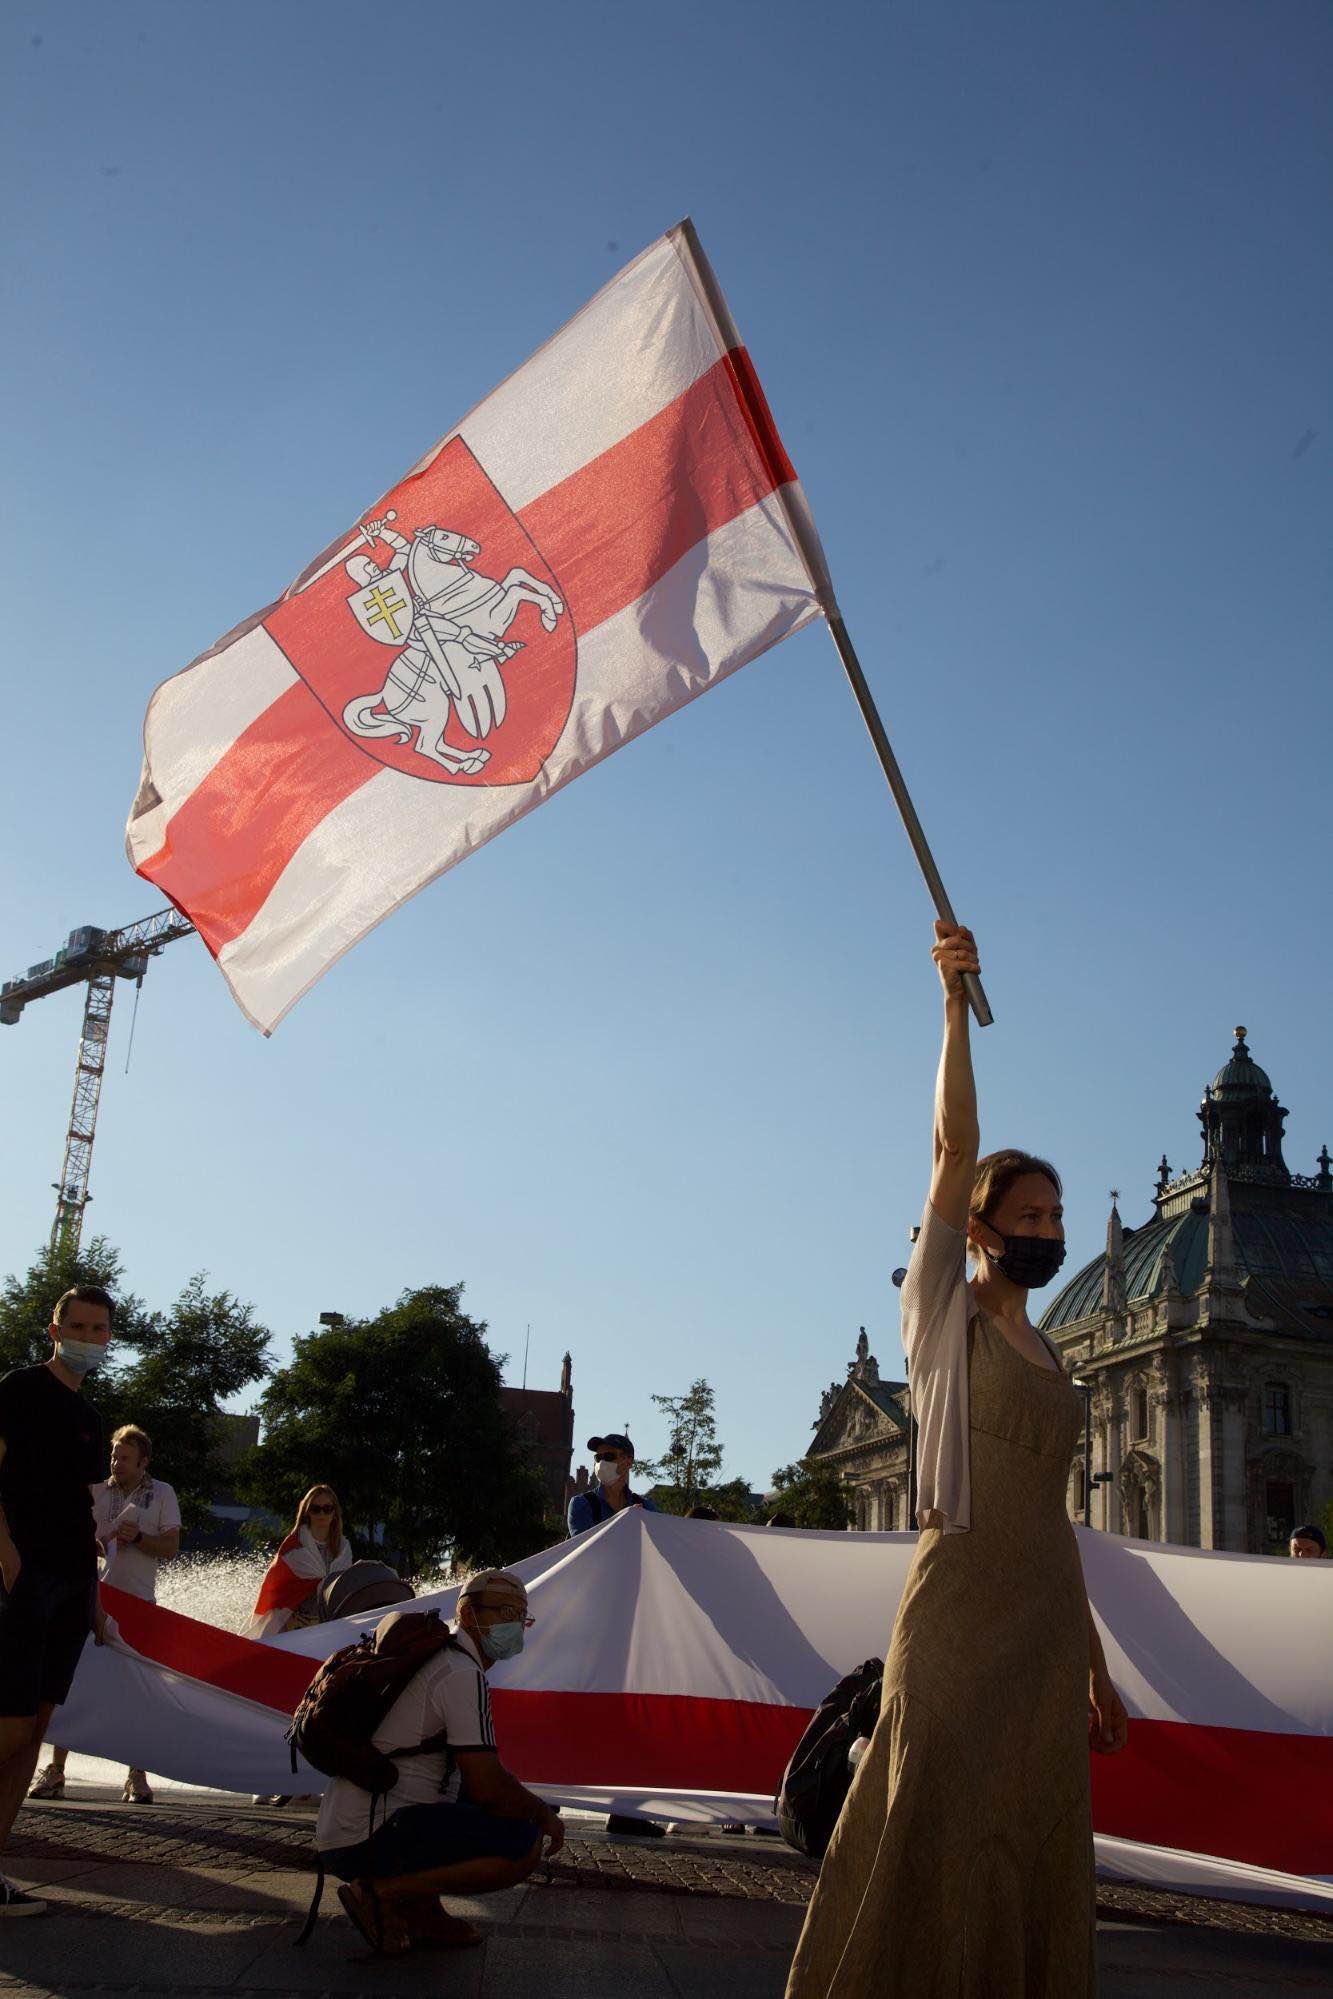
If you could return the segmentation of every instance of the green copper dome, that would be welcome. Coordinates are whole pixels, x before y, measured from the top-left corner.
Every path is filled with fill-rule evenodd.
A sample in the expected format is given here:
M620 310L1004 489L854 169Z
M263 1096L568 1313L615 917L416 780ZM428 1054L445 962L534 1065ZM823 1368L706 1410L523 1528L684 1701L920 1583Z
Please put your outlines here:
M1235 1031L1237 1037L1231 1058L1215 1077L1210 1087L1211 1096L1234 1099L1242 1096L1271 1097L1273 1092L1269 1077L1252 1058L1246 1044L1246 1027L1238 1026Z

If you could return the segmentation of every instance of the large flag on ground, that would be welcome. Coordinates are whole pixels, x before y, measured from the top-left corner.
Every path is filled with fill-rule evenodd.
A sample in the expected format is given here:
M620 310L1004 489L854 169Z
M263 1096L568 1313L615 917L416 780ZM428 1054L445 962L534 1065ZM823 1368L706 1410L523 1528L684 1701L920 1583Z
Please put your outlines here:
M883 1656L917 1538L913 1535L789 1531L690 1521L628 1509L596 1529L518 1564L536 1621L523 1654L491 1671L499 1750L517 1774L554 1802L700 1819L770 1818L773 1791L813 1709L841 1675L869 1656ZM1333 1910L1333 1835L1333 1682L1327 1670L1333 1567L1163 1546L1075 1528L1090 1595L1112 1673L1132 1716L1126 1752L1090 1758L1099 1867L1114 1874L1259 1899L1312 1899ZM49 1730L61 1744L190 1782L267 1793L294 1787L283 1730L318 1661L357 1637L380 1613L299 1630L262 1645L104 1589L122 1641L84 1653L71 1697ZM421 1599L452 1616L456 1589ZM302 1770L298 1788L318 1791L325 1780Z
M285 594L156 690L145 721L145 767L126 835L132 864L193 920L246 1014L267 1033L330 964L406 898L596 762L833 605L818 541L755 375L690 223L649 247L302 573Z

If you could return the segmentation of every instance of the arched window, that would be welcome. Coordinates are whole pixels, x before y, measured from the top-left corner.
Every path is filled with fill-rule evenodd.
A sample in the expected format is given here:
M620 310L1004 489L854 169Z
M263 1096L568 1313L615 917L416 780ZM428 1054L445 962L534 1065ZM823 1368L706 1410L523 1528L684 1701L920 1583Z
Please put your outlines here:
M1133 1413L1134 1435L1136 1439L1146 1439L1149 1434L1149 1413L1147 1388L1140 1382L1135 1387L1133 1394Z
M1266 1435L1288 1435L1292 1432L1290 1388L1284 1383L1271 1381L1265 1384L1263 1394L1262 1428Z

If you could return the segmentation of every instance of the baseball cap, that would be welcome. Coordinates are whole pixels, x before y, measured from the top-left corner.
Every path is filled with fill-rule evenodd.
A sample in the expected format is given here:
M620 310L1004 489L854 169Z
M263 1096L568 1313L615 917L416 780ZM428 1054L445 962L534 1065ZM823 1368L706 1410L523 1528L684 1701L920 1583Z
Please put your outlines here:
M632 1460L635 1456L634 1446L628 1436L622 1433L609 1433L603 1436L595 1436L588 1439L587 1450L594 1452L611 1450L623 1453Z
M465 1601L479 1602L482 1607L500 1607L516 1599L526 1602L527 1596L526 1588L520 1578L508 1571L496 1569L485 1569L472 1576L464 1585L458 1600L460 1605Z
M1307 1539L1316 1543L1321 1549L1326 1551L1326 1538L1323 1531L1317 1524L1307 1523L1293 1528L1290 1536L1290 1540Z

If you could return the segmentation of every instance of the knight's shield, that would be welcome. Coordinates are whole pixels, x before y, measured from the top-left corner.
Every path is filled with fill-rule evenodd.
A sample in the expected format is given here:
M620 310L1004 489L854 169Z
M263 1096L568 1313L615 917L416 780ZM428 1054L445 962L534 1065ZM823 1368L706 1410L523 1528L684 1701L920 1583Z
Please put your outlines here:
M346 601L361 628L369 637L386 646L401 648L406 642L412 627L412 608L409 594L398 573L389 573L350 595Z

